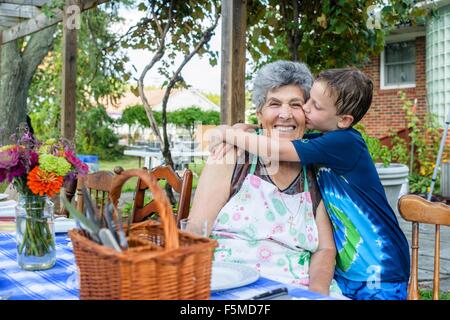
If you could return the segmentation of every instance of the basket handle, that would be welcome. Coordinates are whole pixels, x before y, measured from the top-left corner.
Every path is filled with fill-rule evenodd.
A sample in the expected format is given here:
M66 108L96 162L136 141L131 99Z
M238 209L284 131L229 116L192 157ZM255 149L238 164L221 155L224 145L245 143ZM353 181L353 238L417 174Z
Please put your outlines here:
M161 219L161 223L164 231L165 241L165 250L177 249L179 246L179 240L178 231L174 217L171 204L166 195L157 182L157 179L145 169L131 169L125 170L120 167L118 167L113 170L117 175L113 178L111 190L109 197L116 210L117 208L119 199L122 191L122 187L125 182L132 177L139 177L148 187L151 192L156 206Z

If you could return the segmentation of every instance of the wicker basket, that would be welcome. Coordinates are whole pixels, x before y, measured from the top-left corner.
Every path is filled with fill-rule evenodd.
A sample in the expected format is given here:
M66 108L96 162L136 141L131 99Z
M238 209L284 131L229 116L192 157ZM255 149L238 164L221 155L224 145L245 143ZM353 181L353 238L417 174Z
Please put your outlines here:
M92 241L80 230L71 230L69 234L73 244L73 248L80 275L80 299L190 299L209 299L213 251L217 244L215 240L178 231L168 198L157 184L155 179L143 169L133 169L122 172L114 178L112 190L110 197L116 207L123 183L131 177L138 176L148 185L158 206L161 222L147 221L131 225L128 238L129 249L121 253Z

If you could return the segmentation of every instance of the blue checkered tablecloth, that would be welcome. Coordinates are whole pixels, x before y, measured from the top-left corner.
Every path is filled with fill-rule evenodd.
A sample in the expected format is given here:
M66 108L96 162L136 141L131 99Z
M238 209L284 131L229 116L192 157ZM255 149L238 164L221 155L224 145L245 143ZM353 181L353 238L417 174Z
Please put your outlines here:
M76 264L71 246L69 246L70 240L66 233L56 235L56 265L50 269L41 271L25 271L20 268L16 261L16 242L14 233L0 233L0 297L5 295L12 300L72 300L79 299L79 287ZM261 277L254 283L238 288L212 293L211 300L244 300L267 291L282 287L288 288L289 294L294 299L316 300L331 299L331 298L303 289L287 285L265 278Z
M56 264L51 269L40 271L25 271L20 268L16 260L16 242L14 233L0 233L0 296L7 295L12 300L69 300L78 299L79 294L77 274L77 270L72 249L67 245L70 241L66 234L56 234Z
M249 299L254 296L261 294L265 292L284 287L288 289L288 293L291 298L297 300L328 300L333 298L324 296L320 294L300 288L284 284L264 277L260 277L257 281L253 283L246 286L228 290L215 292L211 294L211 300L245 300Z

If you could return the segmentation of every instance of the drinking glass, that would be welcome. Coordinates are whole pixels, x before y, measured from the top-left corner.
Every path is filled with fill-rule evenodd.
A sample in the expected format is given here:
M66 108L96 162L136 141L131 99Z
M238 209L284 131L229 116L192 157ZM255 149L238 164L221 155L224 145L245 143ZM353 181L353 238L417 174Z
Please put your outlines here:
M184 218L179 221L179 228L180 230L190 232L200 236L207 237L208 235L208 220L205 219L199 220L187 218Z

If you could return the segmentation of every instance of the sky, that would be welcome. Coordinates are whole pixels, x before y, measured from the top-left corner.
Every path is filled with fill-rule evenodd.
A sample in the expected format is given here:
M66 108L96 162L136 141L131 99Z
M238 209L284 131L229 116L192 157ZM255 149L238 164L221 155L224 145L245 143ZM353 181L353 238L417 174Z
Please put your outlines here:
M181 73L186 82L194 88L204 92L220 94L220 57L216 66L212 67L207 58L199 58L196 54L184 68ZM150 61L153 56L152 53L142 49L126 49L130 61L125 68L132 73L132 78L139 78L144 68ZM116 32L123 34L140 19L143 13L136 10L131 10L121 9L119 12L126 21L123 25L115 25L111 28ZM158 65L156 65L148 72L144 82L144 86L160 86L164 80L157 72ZM210 40L211 48L220 54L221 32L221 22L219 21L215 34ZM181 63L183 57L180 55L176 61ZM137 71L132 68L133 64Z

